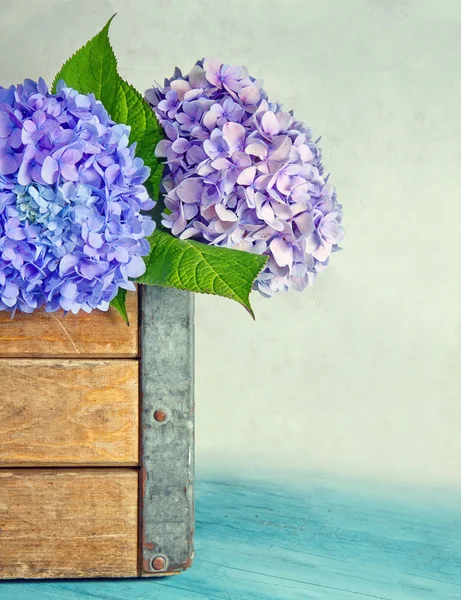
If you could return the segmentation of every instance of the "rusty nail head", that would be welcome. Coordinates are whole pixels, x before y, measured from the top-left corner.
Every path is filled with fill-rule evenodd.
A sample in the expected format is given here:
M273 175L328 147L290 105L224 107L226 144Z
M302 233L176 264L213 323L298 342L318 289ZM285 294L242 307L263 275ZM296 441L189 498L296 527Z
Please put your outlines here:
M166 561L164 557L160 556L157 556L153 558L151 563L154 570L159 571L165 569L166 565Z
M163 422L166 419L167 415L166 411L161 409L157 409L154 413L154 419L159 422Z

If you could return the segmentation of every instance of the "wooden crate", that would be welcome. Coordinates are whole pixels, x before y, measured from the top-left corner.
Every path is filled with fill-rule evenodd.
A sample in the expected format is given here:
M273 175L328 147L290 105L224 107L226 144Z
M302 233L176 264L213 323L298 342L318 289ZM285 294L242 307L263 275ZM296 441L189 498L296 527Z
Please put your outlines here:
M7 313L0 314L0 578L124 577L175 574L190 566L193 556L193 302L191 294L176 290L145 288L139 296L132 293L128 303L130 327L126 326L115 311L63 316L56 313L18 314L12 321Z

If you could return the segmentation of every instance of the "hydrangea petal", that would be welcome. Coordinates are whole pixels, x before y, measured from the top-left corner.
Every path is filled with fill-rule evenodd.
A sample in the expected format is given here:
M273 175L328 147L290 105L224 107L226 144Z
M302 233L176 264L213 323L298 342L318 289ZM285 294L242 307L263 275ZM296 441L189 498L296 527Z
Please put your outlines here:
M203 68L205 72L206 79L213 85L218 87L222 87L221 74L221 63L215 58L206 58L203 63Z
M52 185L52 184L56 183L58 177L59 171L59 166L57 160L50 156L47 156L44 161L42 167L41 174L45 183Z
M137 278L144 274L146 267L145 263L140 256L134 256L131 260L126 266L126 270L129 277L133 278Z
M14 128L14 122L10 119L9 114L5 112L0 112L0 138L8 138L11 133L13 132Z
M17 162L14 156L10 154L6 154L0 157L0 175L10 175L16 172L18 168Z
M240 151L244 149L244 146L246 134L245 128L241 124L232 122L227 122L223 127L223 138L227 143L231 154L237 151Z
M183 202L187 203L199 201L201 197L203 186L202 182L197 178L190 178L183 181L180 185L177 190L177 195Z
M290 244L287 243L282 237L277 237L272 240L270 244L270 248L277 263L280 267L286 266L290 267L293 262L293 250Z
M237 179L237 184L242 185L248 186L252 184L255 178L256 172L256 167L254 166L250 166L243 170L240 174Z
M243 104L248 105L256 105L260 99L260 92L258 87L254 85L243 87L239 94L239 97L243 103Z
M280 125L275 115L272 111L267 111L263 116L261 122L262 128L265 134L276 136L280 131Z

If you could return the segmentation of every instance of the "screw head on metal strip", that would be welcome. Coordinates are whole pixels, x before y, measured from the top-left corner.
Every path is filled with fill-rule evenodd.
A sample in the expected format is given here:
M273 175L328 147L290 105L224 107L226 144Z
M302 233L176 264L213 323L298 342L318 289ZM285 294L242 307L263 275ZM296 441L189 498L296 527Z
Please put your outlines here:
M152 559L151 564L153 569L157 571L160 571L166 568L166 561L164 557L160 556L156 556Z
M161 409L157 409L154 413L154 419L158 422L163 422L167 418L167 414L165 410Z

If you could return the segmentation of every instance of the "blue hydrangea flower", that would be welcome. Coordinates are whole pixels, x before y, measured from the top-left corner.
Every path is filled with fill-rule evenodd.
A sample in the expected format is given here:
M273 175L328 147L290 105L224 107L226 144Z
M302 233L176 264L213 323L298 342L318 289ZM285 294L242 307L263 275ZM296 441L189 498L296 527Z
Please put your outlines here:
M320 150L309 129L296 119L292 112L284 112L280 104L269 102L261 82L248 75L247 68L225 65L215 59L205 59L194 66L187 76L178 71L163 86L147 90L146 95L166 133L166 138L156 146L156 156L166 158L165 176L162 183L167 211L163 216L163 223L174 235L183 239L192 238L208 243L268 255L267 266L255 281L255 288L267 296L290 289L300 290L314 281L315 274L327 266L331 252L336 250L343 237L342 208L337 201L335 189L324 176Z
M150 171L135 154L135 144L129 145L130 128L112 121L101 103L92 95L81 94L61 83L56 94L50 94L44 81L40 79L38 84L28 79L22 85L0 88L0 310L31 312L44 305L47 311L62 309L76 313L81 309L88 312L95 308L106 310L120 288L131 290L135 286L130 279L142 275L146 268L142 257L148 254L150 249L146 237L153 233L155 225L151 218L141 214L141 210L150 210L154 205L143 185Z

